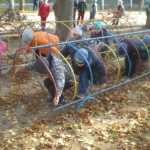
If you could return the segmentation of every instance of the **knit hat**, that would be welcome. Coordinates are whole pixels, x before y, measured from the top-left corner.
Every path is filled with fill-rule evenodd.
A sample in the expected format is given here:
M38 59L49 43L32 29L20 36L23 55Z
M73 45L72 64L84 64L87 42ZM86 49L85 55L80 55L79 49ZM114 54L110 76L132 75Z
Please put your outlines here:
M150 35L145 35L143 38L143 42L146 44L150 44Z
M33 66L33 67L35 71L41 74L43 74L48 72L45 66L41 60L39 59L41 58L49 69L49 60L48 62L47 57L41 57L37 59L36 60Z
M128 45L125 43L123 42L119 44L116 50L116 51L119 55L123 55L126 54L125 50L128 51Z
M31 43L32 39L33 41L34 32L30 29L25 29L22 34L22 41L25 42Z
M78 26L77 26L73 29L73 33L78 35L82 36L83 33L82 32L81 28Z
M7 44L3 41L0 39L0 53L1 53L5 52L7 48Z
M94 28L102 28L102 22L100 21L94 24Z
M76 63L82 64L86 63L86 59L88 58L88 51L86 49L82 48L78 50L75 55L75 59Z

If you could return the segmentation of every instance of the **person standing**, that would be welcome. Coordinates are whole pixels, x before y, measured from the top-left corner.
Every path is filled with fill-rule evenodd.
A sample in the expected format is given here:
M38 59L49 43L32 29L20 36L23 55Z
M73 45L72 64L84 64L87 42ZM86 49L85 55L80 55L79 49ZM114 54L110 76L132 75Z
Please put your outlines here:
M97 0L91 0L91 4L90 13L90 18L88 19L95 19L95 16L97 12Z
M40 6L39 10L39 14L38 14L41 18L41 28L44 29L45 29L46 25L46 20L50 13L50 8L49 4L46 3L46 0L43 0L43 2Z
M85 0L81 0L78 4L78 19L77 24L79 24L79 20L81 19L82 21L84 18L85 12L87 8L87 4L86 4Z
M112 22L112 25L118 25L119 20L125 13L125 9L123 5L123 2L124 1L120 0L118 4L115 16L115 18Z
M75 21L76 17L76 9L78 8L78 4L76 0L74 0L74 6L73 19ZM75 22L74 23L74 28L76 26Z
M78 8L78 4L76 0L74 0L74 11L73 18L75 21L76 17L76 9Z
M33 0L33 13L36 9L37 12L37 8L38 0Z

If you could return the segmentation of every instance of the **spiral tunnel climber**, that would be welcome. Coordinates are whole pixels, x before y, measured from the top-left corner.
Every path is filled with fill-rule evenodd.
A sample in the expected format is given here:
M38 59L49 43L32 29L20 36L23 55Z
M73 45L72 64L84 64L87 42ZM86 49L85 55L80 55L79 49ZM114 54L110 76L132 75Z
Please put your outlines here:
M125 84L150 73L149 66L150 68L150 39L149 30L146 31L132 32L121 34L111 34L107 36L103 36L98 38L86 38L79 40L73 40L65 42L57 41L52 42L51 36L47 30L43 31L32 31L29 24L22 31L28 30L33 32L29 35L32 37L39 32L44 32L45 36L47 36L48 42L49 43L36 45L31 45L29 49L28 53L25 53L25 45L22 41L24 37L23 38L23 34L18 33L17 37L14 39L18 39L17 46L14 53L13 50L13 57L9 58L13 62L5 67L1 67L1 72L6 69L10 68L8 73L12 72L16 82L22 92L28 97L29 87L35 86L29 82L33 80L31 76L34 76L36 80L36 86L40 87L47 96L48 98L51 97L50 101L54 102L54 106L59 104L59 100L63 103L58 107L54 107L54 110L60 109L67 106L72 105L78 103L77 110L88 100L93 100L97 103L96 95L100 94L106 91ZM33 73L27 77L29 81L25 84L28 84L28 88L20 83L24 81L25 75L24 71L18 74L16 69L21 66L25 66L26 70L28 71L32 70ZM14 40L13 38L8 36L3 39L8 43L10 50L12 44L11 40ZM78 96L79 89L82 90L86 94L82 97ZM40 50L46 49L46 52L44 56L40 55L43 51ZM97 48L93 43L97 41L100 41ZM107 38L111 43L108 45L104 42ZM4 50L3 43L1 43L1 49ZM7 62L3 56L2 62ZM102 50L103 45L108 49ZM30 42L29 41L30 37L28 37L26 43ZM38 42L35 38L33 42ZM7 55L9 56L9 51L7 51ZM79 45L77 43L83 43ZM64 103L64 99L66 100ZM72 31L71 29L68 30Z

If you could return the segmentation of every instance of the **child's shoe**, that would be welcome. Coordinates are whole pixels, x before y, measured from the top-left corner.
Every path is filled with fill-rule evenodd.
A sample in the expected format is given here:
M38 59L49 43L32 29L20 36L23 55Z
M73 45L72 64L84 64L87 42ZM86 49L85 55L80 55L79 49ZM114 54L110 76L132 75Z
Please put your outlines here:
M81 99L85 97L87 93L79 93L75 96L78 98L82 98Z

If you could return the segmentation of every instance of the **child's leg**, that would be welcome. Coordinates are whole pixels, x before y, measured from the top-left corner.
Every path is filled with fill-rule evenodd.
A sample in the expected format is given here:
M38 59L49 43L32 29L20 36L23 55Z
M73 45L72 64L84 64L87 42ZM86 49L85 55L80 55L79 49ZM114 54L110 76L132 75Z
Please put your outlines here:
M85 68L83 71L82 69L79 73L79 92L82 93L87 93L88 85L88 78L87 73Z
M46 27L46 22L45 24L46 20L46 17L41 17L41 27L42 29Z
M125 70L124 75L127 76L128 75L130 66L129 67L130 63L129 64L130 60L130 58L128 61L128 57L126 55L125 60Z
M85 19L84 18L84 13L81 13L81 20Z
M79 24L80 16L81 18L81 13L79 11L78 16L78 17L77 21L78 19L77 24Z
M55 97L55 89L52 81L49 77L44 80L44 84L47 89L53 98Z
M138 58L135 54L135 56L132 56L131 59L131 73L130 74L131 76L136 73L137 69L137 66Z

